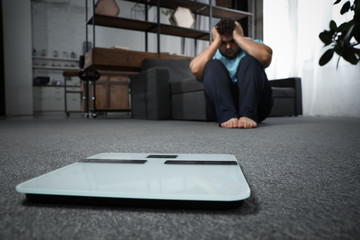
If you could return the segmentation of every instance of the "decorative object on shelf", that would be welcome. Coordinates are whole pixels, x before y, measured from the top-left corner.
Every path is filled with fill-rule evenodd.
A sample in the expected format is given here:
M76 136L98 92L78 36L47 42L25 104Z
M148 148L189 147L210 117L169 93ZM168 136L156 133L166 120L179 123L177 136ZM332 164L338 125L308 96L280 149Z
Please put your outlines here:
M51 85L56 86L61 86L62 85L62 81L58 80L52 80L51 83Z
M171 14L175 11L173 9L161 9L161 13L166 16L172 15Z
M37 52L35 48L34 48L32 52L32 56L35 57L37 56Z
M46 57L47 56L47 52L44 48L41 53L42 58L43 57Z
M120 9L114 0L98 0L98 1L95 6L95 12L96 14L112 16L117 16L119 13Z
M77 57L76 53L75 52L71 52L71 57L72 59L76 59Z
M54 50L53 55L54 58L58 58L59 56L58 51L56 50Z
M131 18L137 20L144 20L145 16L145 6L144 8L143 4L136 3L131 9Z
M177 7L176 9L171 16L169 20L171 24L177 26L187 28L191 28L193 25L195 21L191 11L190 9L182 7Z
M67 51L63 51L62 55L64 59L65 58L69 58L69 55Z

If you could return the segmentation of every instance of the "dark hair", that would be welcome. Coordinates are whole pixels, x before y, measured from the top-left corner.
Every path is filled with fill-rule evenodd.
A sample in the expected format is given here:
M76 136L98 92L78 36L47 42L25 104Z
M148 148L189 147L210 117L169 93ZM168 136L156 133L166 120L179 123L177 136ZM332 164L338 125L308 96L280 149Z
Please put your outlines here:
M223 18L216 24L216 28L219 34L222 35L228 36L232 35L234 28L236 27L235 22L233 19L229 18Z

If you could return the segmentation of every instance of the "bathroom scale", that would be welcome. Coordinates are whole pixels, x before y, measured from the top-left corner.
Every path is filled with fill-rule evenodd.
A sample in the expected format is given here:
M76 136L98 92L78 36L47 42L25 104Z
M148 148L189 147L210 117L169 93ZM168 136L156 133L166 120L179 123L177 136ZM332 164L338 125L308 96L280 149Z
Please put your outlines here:
M137 153L100 153L19 184L15 187L18 192L26 194L27 201L49 201L66 202L74 200L81 203L91 200L92 203L100 203L104 200L113 203L135 203L139 205L150 202L163 204L172 203L177 203L184 206L189 203L202 205L206 203L215 204L226 204L238 203L250 196L250 188L234 155L222 154L183 154Z

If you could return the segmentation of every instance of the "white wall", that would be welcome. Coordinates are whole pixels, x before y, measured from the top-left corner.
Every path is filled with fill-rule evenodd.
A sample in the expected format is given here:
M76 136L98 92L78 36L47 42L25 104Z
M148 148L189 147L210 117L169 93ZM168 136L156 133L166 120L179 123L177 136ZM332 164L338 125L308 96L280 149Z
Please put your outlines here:
M6 112L6 116L17 115L31 115L33 111L32 84L32 69L31 46L31 5L30 1L24 0L14 0L10 1L6 0L2 2L3 25L4 45L4 60L5 82L5 90Z
M317 116L343 116L360 117L360 102L357 95L360 91L360 67L358 63L355 67L341 58L338 69L336 67L338 56L334 55L333 60L321 68L318 63L321 56L327 49L318 37L319 33L328 28L331 19L335 19L339 26L341 23L352 18L351 14L340 15L341 3L334 6L332 1L324 0L279 0L275 1L269 0L264 0L264 42L273 48L273 61L270 67L266 70L268 75L269 79L281 78L297 76L302 78L303 110L304 115Z

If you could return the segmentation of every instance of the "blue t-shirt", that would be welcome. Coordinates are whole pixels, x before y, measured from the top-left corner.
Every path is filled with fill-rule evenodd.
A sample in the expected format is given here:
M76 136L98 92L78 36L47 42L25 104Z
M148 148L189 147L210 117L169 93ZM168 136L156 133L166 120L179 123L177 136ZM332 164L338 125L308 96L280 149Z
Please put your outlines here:
M231 59L228 58L222 55L218 49L212 59L219 60L224 64L227 69L229 73L230 77L234 83L237 82L236 73L240 62L243 57L247 55L247 54L245 51L241 50L235 58ZM255 39L254 38L253 42L263 43L261 40Z

